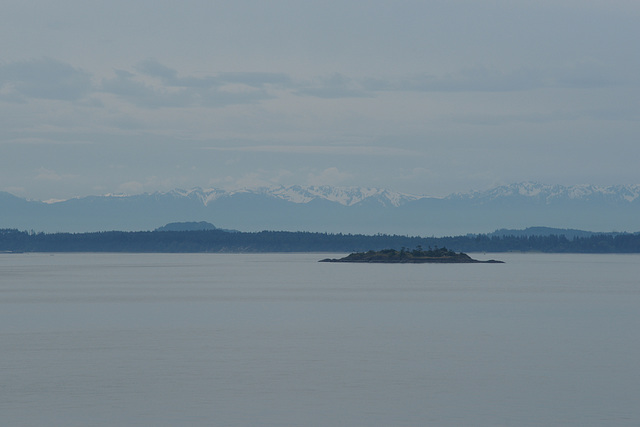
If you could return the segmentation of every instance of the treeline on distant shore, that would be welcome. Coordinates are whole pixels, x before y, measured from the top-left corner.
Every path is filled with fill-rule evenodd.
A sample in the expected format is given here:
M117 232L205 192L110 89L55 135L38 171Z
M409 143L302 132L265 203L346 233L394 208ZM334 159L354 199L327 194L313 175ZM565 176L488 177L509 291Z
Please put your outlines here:
M328 233L272 231L252 232L230 232L219 230L185 231L149 231L127 232L119 231L80 233L40 233L21 231L13 229L0 229L0 252L119 252L162 253L243 252L356 252L387 249L446 247L454 251L473 252L508 252L512 251L562 253L640 253L640 234L596 234L586 237L574 237L570 239L562 235L534 236L502 236L474 235L447 237L416 237L393 235L332 234Z

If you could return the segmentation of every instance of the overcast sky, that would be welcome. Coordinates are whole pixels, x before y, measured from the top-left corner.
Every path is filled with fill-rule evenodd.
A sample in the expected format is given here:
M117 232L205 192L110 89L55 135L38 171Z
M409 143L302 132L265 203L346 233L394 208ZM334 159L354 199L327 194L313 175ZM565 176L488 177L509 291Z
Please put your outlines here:
M640 184L640 3L636 0L578 0L306 1L117 0L101 1L71 0L4 0L0 17L0 189L26 198L45 200L93 194L150 192L178 188L231 188L297 184L380 187L398 191L436 196L523 181L565 184Z

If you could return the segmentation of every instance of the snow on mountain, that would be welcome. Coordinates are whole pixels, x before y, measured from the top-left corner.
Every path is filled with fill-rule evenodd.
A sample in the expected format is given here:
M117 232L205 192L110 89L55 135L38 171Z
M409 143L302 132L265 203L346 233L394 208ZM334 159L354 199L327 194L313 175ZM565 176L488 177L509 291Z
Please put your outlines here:
M636 200L640 197L640 185L625 185L607 186L579 185L569 186L541 184L532 182L522 182L496 187L492 189L484 191L474 191L466 193L460 193L452 194L446 198L456 200L473 200L481 202L486 202L499 199L510 198L516 197L534 199L545 203L551 203L558 200L590 200L598 198L602 198L616 202L632 202Z
M382 207L398 207L414 201L434 197L407 194L378 188L359 187L305 186L295 185L293 186L265 187L251 189L247 188L231 190L213 188L205 189L198 187L187 190L176 189L165 192L147 193L134 196L119 194L105 194L102 198L149 197L156 198L170 196L179 199L189 199L198 201L206 206L222 198L227 198L243 194L271 197L298 204L306 204L314 200L324 200L346 206L352 206L365 202L372 202ZM442 200L473 201L477 203L484 203L507 198L529 199L548 204L559 200L591 200L600 199L612 202L632 202L640 200L640 184L607 186L583 185L568 186L543 184L532 182L523 182L495 187L491 189L451 194ZM56 204L65 200L47 200L47 204Z
M200 201L204 205L206 206L210 203L218 199L229 195L227 191L218 189L212 189L204 190L201 188L197 187L189 190L178 189L172 190L167 193L155 193L160 195L165 194L169 194L175 197L182 197L195 199Z
M344 206L352 206L365 201L374 201L383 206L397 207L411 201L417 200L423 197L375 188L345 187L317 186L297 186L264 187L253 189L244 189L230 190L194 188L189 190L176 189L171 191L155 193L151 196L159 196L168 195L178 198L189 198L199 200L206 206L222 197L231 197L238 194L252 194L272 197L299 204L305 204L315 200L324 200L340 204Z
M367 200L374 200L384 206L392 206L397 207L409 201L417 200L420 197L374 188L344 187L318 186L292 186L272 189L269 193L273 196L295 203L307 203L316 199L320 199L338 203L345 206L352 206Z

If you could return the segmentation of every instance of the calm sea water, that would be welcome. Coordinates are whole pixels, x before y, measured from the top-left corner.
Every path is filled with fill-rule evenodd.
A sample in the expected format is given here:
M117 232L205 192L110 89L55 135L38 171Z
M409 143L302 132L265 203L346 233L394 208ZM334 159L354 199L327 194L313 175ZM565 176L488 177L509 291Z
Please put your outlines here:
M378 265L317 263L318 259L341 254L4 254L0 256L0 424L10 426L462 426L604 426L635 426L640 424L640 255L475 254L476 259L503 258L507 264L445 265Z

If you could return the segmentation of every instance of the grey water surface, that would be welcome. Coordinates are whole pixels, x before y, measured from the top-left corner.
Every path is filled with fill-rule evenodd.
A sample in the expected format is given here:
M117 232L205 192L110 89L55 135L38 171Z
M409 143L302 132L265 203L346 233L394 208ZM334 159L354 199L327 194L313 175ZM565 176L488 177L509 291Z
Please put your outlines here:
M472 254L475 259L504 259L505 264L413 264L409 265L317 263L318 259L345 254L0 254L0 424L10 426L460 426L635 426L640 424L640 255Z

